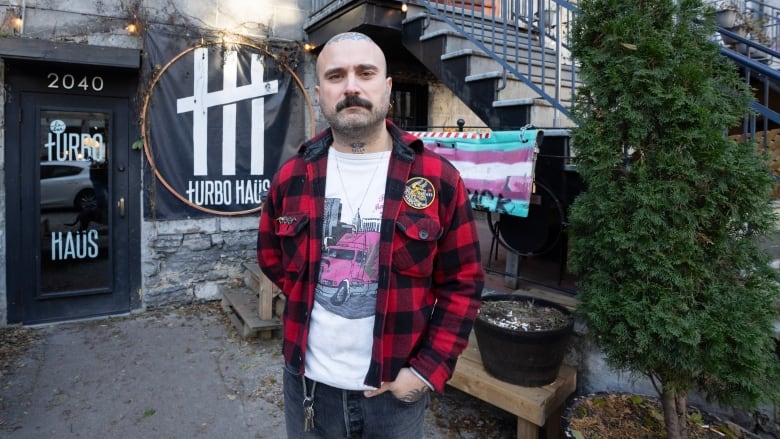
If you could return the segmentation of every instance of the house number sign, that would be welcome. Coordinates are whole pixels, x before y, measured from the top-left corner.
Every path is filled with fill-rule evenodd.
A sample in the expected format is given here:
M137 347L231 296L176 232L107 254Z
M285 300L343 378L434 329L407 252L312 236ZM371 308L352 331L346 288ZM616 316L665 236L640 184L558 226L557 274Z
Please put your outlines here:
M80 76L68 73L64 74L52 72L47 74L48 88L53 89L61 89L59 88L70 90L75 88L79 88L88 91L94 91L98 92L103 90L104 86L104 81L102 77L97 75L93 76L84 75Z

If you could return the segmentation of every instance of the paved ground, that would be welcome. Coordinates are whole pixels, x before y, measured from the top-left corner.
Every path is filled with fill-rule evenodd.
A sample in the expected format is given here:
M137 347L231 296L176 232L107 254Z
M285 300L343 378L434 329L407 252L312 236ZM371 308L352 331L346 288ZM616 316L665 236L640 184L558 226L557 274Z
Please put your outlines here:
M282 412L280 340L242 340L215 302L146 312L129 316L14 330L31 340L29 349L13 360L0 377L0 437L12 439L29 438L166 438L284 438L284 421ZM512 416L449 387L445 396L434 396L427 418L427 438L512 438L516 432ZM18 343L18 339L8 341L0 337L0 343ZM12 329L0 327L0 336Z

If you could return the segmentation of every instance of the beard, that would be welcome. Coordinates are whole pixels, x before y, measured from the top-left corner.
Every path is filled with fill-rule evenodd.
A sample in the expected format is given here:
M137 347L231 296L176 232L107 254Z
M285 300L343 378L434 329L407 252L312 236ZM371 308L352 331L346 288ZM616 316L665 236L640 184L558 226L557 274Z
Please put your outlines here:
M332 111L323 109L323 116L328 122L333 132L343 138L358 140L364 140L367 136L375 131L379 127L384 128L384 120L389 109L389 97L384 100L379 105L375 106L369 101L357 96L347 96L345 99L337 103ZM342 110L358 107L368 110L368 113L364 112L355 113L349 112L345 112Z

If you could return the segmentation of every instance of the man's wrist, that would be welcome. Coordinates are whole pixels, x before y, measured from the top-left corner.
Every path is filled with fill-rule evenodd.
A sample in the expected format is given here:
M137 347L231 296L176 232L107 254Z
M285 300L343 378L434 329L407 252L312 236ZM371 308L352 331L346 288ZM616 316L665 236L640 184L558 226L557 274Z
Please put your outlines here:
M409 368L411 372L421 380L426 386L428 390L435 390L435 389L431 383L417 371L412 367L410 366Z

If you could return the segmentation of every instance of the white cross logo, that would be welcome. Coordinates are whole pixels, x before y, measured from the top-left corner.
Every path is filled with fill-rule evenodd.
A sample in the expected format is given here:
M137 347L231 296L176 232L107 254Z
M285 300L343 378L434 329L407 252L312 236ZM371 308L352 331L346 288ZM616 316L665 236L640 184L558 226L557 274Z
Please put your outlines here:
M278 93L278 80L264 82L264 67L262 59L258 54L251 54L251 73L250 84L237 87L238 56L236 51L226 51L223 69L223 90L208 93L208 48L197 48L194 57L194 91L193 96L177 99L177 113L193 112L193 144L194 148L193 175L199 176L208 175L207 142L208 125L207 121L208 107L223 106L222 175L236 175L236 102L252 98L251 133L251 148L250 171L251 175L262 175L264 171L264 140L265 128L263 96Z

